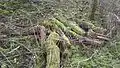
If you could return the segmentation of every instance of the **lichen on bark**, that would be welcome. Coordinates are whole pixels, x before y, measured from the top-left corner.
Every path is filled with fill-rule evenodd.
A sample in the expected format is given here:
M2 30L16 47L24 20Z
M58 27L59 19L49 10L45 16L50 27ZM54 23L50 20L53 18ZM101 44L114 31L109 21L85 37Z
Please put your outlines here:
M59 48L56 43L57 43L57 42L59 39L59 35L55 32L51 32L47 39L46 40L45 49L46 47L47 59L47 63L46 68L59 68L60 66L60 52Z

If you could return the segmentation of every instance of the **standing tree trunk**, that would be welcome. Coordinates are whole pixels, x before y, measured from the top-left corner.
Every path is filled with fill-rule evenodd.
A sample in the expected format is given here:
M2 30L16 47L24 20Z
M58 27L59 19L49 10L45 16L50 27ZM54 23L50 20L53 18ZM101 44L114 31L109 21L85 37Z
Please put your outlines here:
M60 68L60 51L58 45L57 47L57 42L59 39L59 35L55 32L51 32L51 33L48 37L46 41L45 48L46 46L47 58L47 63L46 68Z
M92 6L92 8L91 13L89 17L90 17L90 20L94 20L95 18L95 13L98 7L99 0L91 0L93 1Z

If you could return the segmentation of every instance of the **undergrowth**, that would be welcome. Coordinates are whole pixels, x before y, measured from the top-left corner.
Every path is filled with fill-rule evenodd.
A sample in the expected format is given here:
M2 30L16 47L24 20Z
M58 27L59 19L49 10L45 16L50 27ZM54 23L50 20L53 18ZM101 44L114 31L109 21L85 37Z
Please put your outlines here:
M7 26L11 27L15 27L10 25L11 24L15 24L19 22L23 24L31 26L36 25L38 25L42 20L46 19L46 17L56 16L56 14L61 15L63 15L68 19L72 19L70 20L74 21L74 18L78 18L87 20L88 21L89 21L87 17L89 16L89 10L87 10L89 7L87 1L86 3L83 1L84 2L80 2L83 5L78 6L76 5L77 7L77 9L76 10L74 4L68 4L69 7L64 7L67 6L63 4L63 6L56 6L56 4L47 3L47 2L40 3L41 6L37 6L36 4L22 4L18 2L14 2L8 3L10 2L4 3L0 3L0 7L3 7L1 8L0 9L0 15L8 17L9 21L9 25ZM3 43L4 42L0 42L0 66L1 66L0 68L38 68L35 66L38 66L40 68L44 68L46 64L45 58L46 58L44 52L45 53L42 47L40 42L36 39L32 39L28 37L19 36L18 38L15 37L11 38L11 37L7 39L7 42ZM72 45L71 50L71 55L66 62L66 67L64 68L119 68L120 66L120 40L113 40L109 42L108 42L102 46L100 46L96 48L92 47L94 48L85 47L82 45ZM80 3L78 1L77 5L78 4ZM73 3L75 2L70 2ZM55 14L53 14L54 12ZM20 34L19 32L18 34ZM62 7L64 8L61 8ZM56 9L57 8L59 9Z

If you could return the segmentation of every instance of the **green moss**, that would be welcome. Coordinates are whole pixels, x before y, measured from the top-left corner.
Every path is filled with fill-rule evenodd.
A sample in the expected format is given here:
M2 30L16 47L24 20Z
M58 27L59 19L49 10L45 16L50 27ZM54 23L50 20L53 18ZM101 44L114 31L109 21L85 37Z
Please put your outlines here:
M57 47L57 42L59 39L59 35L55 32L51 32L51 33L48 37L46 41L45 46L47 54L47 63L46 68L59 68L60 66L60 51L58 45Z

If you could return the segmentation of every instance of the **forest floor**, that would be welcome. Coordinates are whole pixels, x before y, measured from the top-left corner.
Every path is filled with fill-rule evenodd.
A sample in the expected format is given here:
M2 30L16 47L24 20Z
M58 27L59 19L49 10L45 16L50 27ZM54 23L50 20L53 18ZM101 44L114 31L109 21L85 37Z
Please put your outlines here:
M81 28L79 23L75 23L73 22L87 22L92 23L92 25L90 24L86 27L90 26L91 29L94 29L94 27L99 27L104 29L108 29L99 23L101 23L100 18L100 14L96 14L96 18L94 22L89 20L90 9L90 5L88 1L79 1L77 2L73 1L65 1L60 3L56 1L54 2L48 2L44 1L39 3L21 3L16 1L14 2L1 2L0 5L0 54L0 68L45 68L46 64L46 56L44 48L42 45L41 40L37 39L40 38L35 34L41 34L39 33L40 29L35 27L39 25L41 26L41 24L44 25L43 21L47 21L49 22L45 23L46 32L46 36L48 40L51 31L55 29L56 33L58 32L62 35L63 34L58 31L57 32L57 28L50 24L49 21L51 21L51 18L57 17L62 19L57 21L58 23L59 21L66 22L68 27L64 27L57 23L58 26L62 31L66 38L70 40L71 46L69 52L65 53L65 55L70 53L71 54L67 57L65 59L63 55L62 57L64 58L60 58L61 65L60 63L61 68L119 68L120 66L120 42L119 35L116 35L108 40L101 44L102 41L98 42L100 41L94 42L93 36L92 39L92 44L91 41L91 37L89 41L89 36L84 35L85 41L87 37L87 42L91 42L89 44L79 43L78 44L79 40L78 38L76 42L76 37L75 37L71 36L70 31L66 32L68 31L66 30L70 28L74 36L78 35L80 30L77 30L80 29ZM76 30L72 25L76 24L75 27L78 25L80 27ZM69 41L67 40L68 43L62 43L62 45L68 45ZM84 28L81 29L85 30L83 32L87 33ZM71 25L67 22L72 22ZM52 19L54 21L56 21L56 19ZM80 38L82 35L82 31L81 30L81 35ZM102 39L106 40L106 37ZM72 41L75 39L75 42ZM55 28L51 28L51 26L53 27ZM101 31L97 31L95 32L99 32ZM62 52L66 52L65 50ZM64 47L67 48L67 46ZM68 28L66 29L63 28Z

